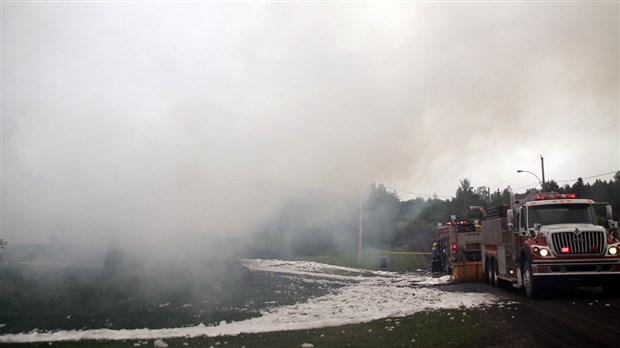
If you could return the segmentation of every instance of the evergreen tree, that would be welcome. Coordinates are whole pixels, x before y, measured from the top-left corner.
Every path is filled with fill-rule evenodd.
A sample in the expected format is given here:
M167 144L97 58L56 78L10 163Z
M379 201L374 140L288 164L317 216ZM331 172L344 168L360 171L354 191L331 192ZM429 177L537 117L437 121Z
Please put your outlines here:
M556 181L552 180L549 181L545 183L545 187L546 191L551 192L556 192L560 193L561 190L558 183Z
M389 192L383 184L373 184L369 187L368 198L363 204L363 248L387 248L403 246L413 250L427 250L432 227L439 222L444 223L450 220L450 215L456 215L458 219L474 219L482 217L478 207L494 207L510 203L510 193L508 188L489 193L484 185L474 189L469 178L461 179L453 199L445 200L435 197L424 199L420 197L403 202L395 192ZM277 258L289 258L305 255L317 255L332 252L350 251L356 248L359 225L360 204L358 195L321 194L314 192L290 200L276 216L258 229L246 248L248 257ZM607 202L612 205L616 221L620 212L620 171L617 171L611 181L597 180L591 185L585 183L581 177L573 185L565 184L562 188L552 179L545 184L549 190L562 193L576 193L579 198L590 198L599 202ZM532 189L517 196L524 197L536 189Z
M586 191L586 184L585 186L583 180L580 176L574 184L573 183L572 189L571 187L572 192L576 194L578 198L582 198L585 197Z

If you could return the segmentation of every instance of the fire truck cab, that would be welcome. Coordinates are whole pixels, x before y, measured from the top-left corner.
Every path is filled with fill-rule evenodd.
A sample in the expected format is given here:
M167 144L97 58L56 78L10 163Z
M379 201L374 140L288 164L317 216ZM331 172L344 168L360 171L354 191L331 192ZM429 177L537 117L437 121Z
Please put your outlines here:
M612 219L611 206L607 205L606 209L610 230L598 224L594 207L596 203L589 199L577 199L574 194L549 193L532 196L517 202L513 196L511 204L486 210L487 219L482 222L482 230L483 244L481 249L482 269L490 283L499 286L505 282L510 283L515 287L523 287L528 298L538 297L548 286L552 280L554 284L568 283L581 286L602 286L605 294L616 295L620 290L620 241L611 233Z

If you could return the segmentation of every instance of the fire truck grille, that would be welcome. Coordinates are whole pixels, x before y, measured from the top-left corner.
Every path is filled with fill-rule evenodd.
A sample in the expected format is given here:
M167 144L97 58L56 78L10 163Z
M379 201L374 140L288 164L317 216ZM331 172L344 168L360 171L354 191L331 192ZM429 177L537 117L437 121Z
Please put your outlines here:
M579 255L577 254L585 255L600 254L604 251L605 241L605 234L600 232L590 231L583 231L579 233L569 232L557 232L552 234L553 250L556 255Z

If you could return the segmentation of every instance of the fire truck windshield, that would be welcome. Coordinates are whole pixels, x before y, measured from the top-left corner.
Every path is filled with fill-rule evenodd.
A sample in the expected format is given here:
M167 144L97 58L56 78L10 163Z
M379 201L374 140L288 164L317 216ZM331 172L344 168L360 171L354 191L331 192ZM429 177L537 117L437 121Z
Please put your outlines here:
M559 224L570 224L579 223L596 225L597 223L596 217L592 206L587 204L554 204L552 205L530 206L528 209L528 224L531 228L536 224L546 225Z

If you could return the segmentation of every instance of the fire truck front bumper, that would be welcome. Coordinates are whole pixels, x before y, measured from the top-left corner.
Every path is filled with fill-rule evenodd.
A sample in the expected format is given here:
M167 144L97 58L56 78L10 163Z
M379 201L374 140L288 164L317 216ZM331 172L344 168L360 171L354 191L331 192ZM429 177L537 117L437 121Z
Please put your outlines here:
M611 259L573 260L538 260L532 264L532 270L533 276L548 276L552 277L557 276L616 276L620 277L620 258L615 258Z

